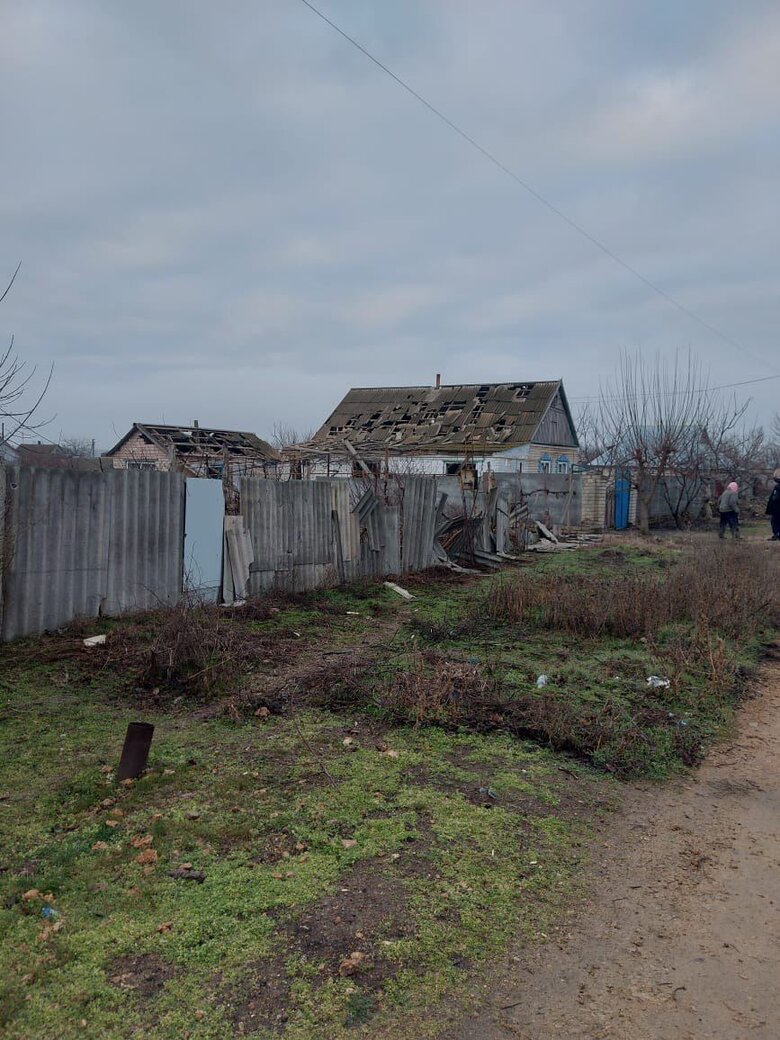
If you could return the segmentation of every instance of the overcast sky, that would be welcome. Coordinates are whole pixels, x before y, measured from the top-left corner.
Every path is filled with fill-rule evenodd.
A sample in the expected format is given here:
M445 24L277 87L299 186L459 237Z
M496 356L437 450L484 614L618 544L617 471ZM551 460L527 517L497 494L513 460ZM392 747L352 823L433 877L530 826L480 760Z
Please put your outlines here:
M593 395L624 347L667 351L689 346L706 360L717 383L779 373L780 283L780 4L775 0L536 0L321 0L322 9L534 187L658 285L746 348L730 347L648 290L499 172L296 0L179 0L2 0L0 7L0 281L22 260L18 281L0 308L0 332L41 368L56 365L47 409L57 417L45 433L95 437L106 448L136 419L233 427L268 435L277 420L302 429L319 425L350 386L466 381L513 381L563 377L571 399ZM760 420L777 408L779 380L749 388Z

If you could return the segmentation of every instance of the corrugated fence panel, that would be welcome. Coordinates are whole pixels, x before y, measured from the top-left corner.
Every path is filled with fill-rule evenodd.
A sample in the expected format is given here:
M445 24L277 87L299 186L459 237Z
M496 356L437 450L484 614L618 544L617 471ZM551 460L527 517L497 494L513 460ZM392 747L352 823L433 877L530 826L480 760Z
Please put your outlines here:
M403 572L421 570L434 565L435 561L433 547L438 499L437 479L427 476L406 476L404 482L401 558Z
M3 638L7 640L56 628L76 617L98 615L106 595L108 563L108 490L105 475L101 473L23 467L8 472L6 483L8 502L6 536L5 606L3 620Z
M8 504L5 520L5 572L2 636L5 640L54 629L75 618L112 614L177 602L180 596L183 559L183 478L177 474L137 471L87 471L23 467L7 471L5 485Z
M275 587L301 591L338 581L341 556L345 579L352 580L366 574L377 575L400 572L399 525L398 510L378 505L375 525L379 550L368 553L361 542L359 521L350 504L350 490L348 482L334 478L329 480L276 482L257 478L245 478L241 488L242 512L252 539L254 559L250 572L248 595L256 595ZM340 553L335 541L338 535L341 539ZM337 515L338 523L334 523L333 512Z
M142 470L115 470L108 473L110 524L107 591L104 610L108 615L172 604L178 601L182 591L184 540L184 479L181 474Z
M277 517L279 510L277 489L282 485L260 478L243 478L241 482L241 511L251 536L254 552L254 561L250 568L250 575L247 591L248 595L256 595L273 587L280 557L279 541L281 532Z
M401 524L401 515L400 508L396 506L387 506L383 508L384 534L384 560L383 575L399 575L401 571L401 546L400 542Z
M329 483L331 494L331 507L338 513L341 538L343 559L347 567L358 560L360 556L360 532L358 520L350 506L350 491L348 482L334 480Z

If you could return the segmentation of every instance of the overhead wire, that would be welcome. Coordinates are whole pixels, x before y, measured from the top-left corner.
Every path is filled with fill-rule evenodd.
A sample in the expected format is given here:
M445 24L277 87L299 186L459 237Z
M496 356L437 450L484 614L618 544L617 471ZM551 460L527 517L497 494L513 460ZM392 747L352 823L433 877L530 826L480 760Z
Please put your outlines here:
M302 4L366 57L376 66L454 132L537 201L608 257L683 314L723 341L772 369L774 365L702 317L677 299L642 273L542 194L437 107L428 100L309 0L299 0Z
M736 382L702 387L691 390L675 390L658 393L649 393L642 396L649 398L654 398L674 396L685 394L699 394L710 393L726 389L730 389L780 379L780 374L772 375ZM615 400L626 400L625 396L596 395L592 396L567 398L570 403L585 403Z

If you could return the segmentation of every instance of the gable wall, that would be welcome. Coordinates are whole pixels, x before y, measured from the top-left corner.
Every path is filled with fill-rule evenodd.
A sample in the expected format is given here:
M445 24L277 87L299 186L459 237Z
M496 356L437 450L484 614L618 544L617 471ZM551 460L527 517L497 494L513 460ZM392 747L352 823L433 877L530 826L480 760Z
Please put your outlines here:
M114 468L127 468L127 462L154 462L157 470L166 471L171 468L168 454L157 445L147 443L138 431L135 431L121 447L110 457L114 461Z
M570 423L559 392L555 397L539 427L534 438L534 443L557 446L575 447L576 443Z

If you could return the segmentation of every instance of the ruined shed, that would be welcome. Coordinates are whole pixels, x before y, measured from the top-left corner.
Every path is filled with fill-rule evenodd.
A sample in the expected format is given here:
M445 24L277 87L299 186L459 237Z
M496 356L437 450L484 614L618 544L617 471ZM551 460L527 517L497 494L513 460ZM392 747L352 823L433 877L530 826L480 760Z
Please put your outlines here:
M280 457L277 451L269 444L252 433L202 427L196 422L190 426L161 425L135 422L125 436L103 457L112 459L115 468L136 469L148 469L183 472L186 476L221 478L229 471L233 481L242 476L274 476Z

